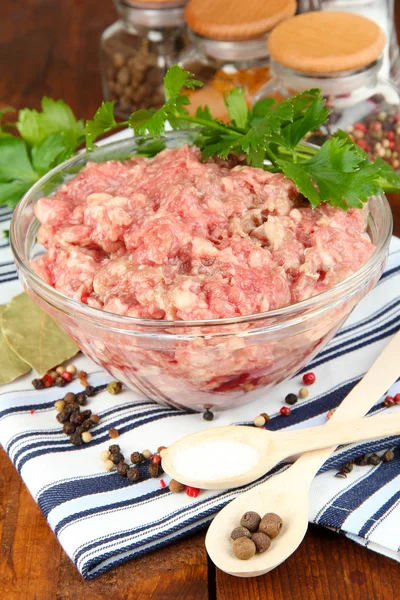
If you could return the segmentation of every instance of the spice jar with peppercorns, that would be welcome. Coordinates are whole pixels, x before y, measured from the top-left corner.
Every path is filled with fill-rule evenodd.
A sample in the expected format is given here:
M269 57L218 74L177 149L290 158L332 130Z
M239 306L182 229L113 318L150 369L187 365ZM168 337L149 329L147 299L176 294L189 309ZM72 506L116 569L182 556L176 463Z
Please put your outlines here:
M394 113L399 113L399 92L390 82L382 78L379 74L385 42L385 36L381 28L372 20L353 13L333 11L316 11L295 16L278 25L271 34L268 41L273 77L258 94L254 101L270 96L279 102L291 95L312 88L321 88L330 111L328 124L320 127L309 137L309 141L320 144L337 129L348 131L356 142L373 158L379 156L391 162L393 155L380 149L380 141L385 139L387 129L396 128L396 119L392 120L393 126L382 123L388 113L387 106L395 106ZM357 124L370 119L375 123L370 140L366 134L369 127ZM387 149L395 144L391 138L381 147ZM396 161L393 166L399 167ZM397 151L393 158L397 159Z
M224 99L224 95L236 86L244 87L246 100L250 106L253 97L270 77L269 56L266 41L269 31L280 21L294 14L296 9L295 0L232 0L228 3L224 0L190 0L185 9L185 18L189 28L189 33L192 44L191 48L183 53L178 61L181 66L192 73L204 83L204 87L189 91L191 103L187 108L194 115L198 107L208 105L214 117L223 120L228 120L228 114Z
M141 0L115 0L120 19L104 31L101 40L101 58L104 99L115 101L115 111L118 116L126 119L135 109L158 108L164 103L163 84L163 77L170 66L177 62L179 54L188 44L183 12L185 0L154 0L150 2Z

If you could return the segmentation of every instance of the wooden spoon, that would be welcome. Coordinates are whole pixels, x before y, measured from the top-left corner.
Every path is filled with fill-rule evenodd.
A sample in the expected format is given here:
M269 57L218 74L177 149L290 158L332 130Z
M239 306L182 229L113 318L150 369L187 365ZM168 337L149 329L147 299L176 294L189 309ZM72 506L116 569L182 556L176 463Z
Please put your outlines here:
M184 484L202 489L229 489L242 486L256 480L270 470L285 458L297 454L313 450L392 435L400 434L400 414L396 415L382 416L366 419L357 419L347 422L345 429L341 423L331 423L321 426L291 431L282 431L274 432L247 426L226 426L205 430L183 437L162 451L162 466L165 472L174 479ZM215 444L215 453L210 446L207 455L203 452L202 467L205 473L212 473L215 460L211 459L207 465L206 457L221 451L221 444L228 443L226 452L232 452L232 442L241 446L235 446L242 455L248 446L256 450L248 456L256 461L242 472L229 475L201 478L192 476L188 467L181 471L179 458L186 455L186 466L188 456L195 452L197 456L202 457L202 446Z
M267 481L240 495L221 510L211 523L206 538L206 548L211 559L220 569L229 574L244 577L258 576L266 573L279 565L295 551L303 539L308 527L309 503L309 488L315 475L333 451L335 447L304 453L294 464L282 473L272 477ZM348 422L365 414L386 391L399 375L400 330L387 346L363 378L352 390L333 414L330 422L341 422L345 428ZM262 515L268 512L274 512L281 516L283 523L282 530L267 552L256 555L248 561L241 561L234 556L230 536L231 531L237 526L243 513L254 510Z

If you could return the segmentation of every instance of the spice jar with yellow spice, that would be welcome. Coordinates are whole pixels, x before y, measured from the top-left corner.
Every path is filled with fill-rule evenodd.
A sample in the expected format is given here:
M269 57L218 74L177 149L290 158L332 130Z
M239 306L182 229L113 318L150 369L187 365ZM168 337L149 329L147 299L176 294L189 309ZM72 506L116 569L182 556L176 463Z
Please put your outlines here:
M188 108L190 113L194 114L199 106L208 105L213 115L222 120L227 120L228 116L223 96L236 86L242 86L245 90L246 99L249 105L255 95L270 77L269 54L266 43L269 32L280 21L293 15L296 10L296 1L289 0L228 0L190 0L185 9L185 16L192 44L191 48L180 56L179 65L191 72L204 83L204 87L190 92L191 104Z
M399 94L397 88L379 74L385 42L384 32L374 21L360 15L337 11L321 11L297 15L278 25L271 34L268 41L268 47L271 57L271 69L272 77L256 96L255 101L269 96L278 101L311 88L321 88L330 109L329 121L309 140L320 144L337 129L347 130L355 140L371 157L381 156L398 167L397 159L399 150L395 149L394 135L399 103ZM388 117L393 111L393 118L390 124Z
M127 118L132 112L141 108L158 108L164 103L163 78L169 67L177 62L179 54L189 45L184 18L184 6L187 0L116 0L115 3L120 19L105 30L101 38L101 58L104 99L115 101L115 113L123 118Z

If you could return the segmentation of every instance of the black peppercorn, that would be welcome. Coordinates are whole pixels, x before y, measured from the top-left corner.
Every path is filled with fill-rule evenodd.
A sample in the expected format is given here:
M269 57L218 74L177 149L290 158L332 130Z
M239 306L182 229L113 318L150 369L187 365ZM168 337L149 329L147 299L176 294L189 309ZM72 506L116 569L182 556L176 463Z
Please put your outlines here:
M66 422L63 426L63 431L66 435L70 435L74 433L76 429L76 425L75 424L70 422Z
M70 422L75 424L77 425L81 425L85 419L85 418L82 413L78 412L80 411L75 411L71 414L70 418Z
M67 382L63 377L59 376L55 378L54 382L56 386L60 387L64 387L67 383Z
M43 382L42 379L33 379L31 383L35 389L40 390L44 388L45 387Z
M353 470L354 462L355 461L351 460L343 464L341 468L341 471L345 473L349 473Z
M116 444L112 444L114 445L110 445L108 449L111 454L113 454L119 452L120 452L120 446Z
M285 402L290 405L293 405L297 403L298 399L297 395L293 393L289 393L285 398Z
M139 469L135 468L128 468L126 475L129 480L133 482L138 480L140 477L140 473Z
M340 471L335 474L335 477L344 479L347 478L347 473L343 472L344 471Z
M56 420L60 423L65 423L69 420L70 414L65 408L64 410L60 411L56 416Z
M82 431L80 432L89 431L92 427L93 425L90 419L86 419L80 426L79 429Z
M381 463L381 459L379 456L375 454L371 454L368 461L370 465L374 465L375 466Z
M88 397L94 396L96 392L94 387L89 385L85 387L85 392Z
M80 432L75 431L70 437L70 440L72 444L77 445L81 445L83 442L82 437Z
M126 476L129 469L129 465L124 462L121 462L117 464L116 470L118 474L122 476Z
M90 421L94 424L92 425L97 425L100 421L101 420L99 415L95 414L92 414L90 417Z
M361 456L356 458L355 460L355 464L359 466L365 466L369 464L368 459L369 461L369 459L368 455L363 455Z
M243 528L244 527L250 531L251 533L256 532L259 526L261 519L260 515L257 513L253 511L249 511L245 513L244 514L240 520L240 524Z
M211 411L207 409L203 414L203 419L207 421L212 421L214 419L214 415Z
M116 466L119 462L124 461L124 457L122 453L120 452L115 452L117 453L113 453L110 455L110 459Z
M144 456L139 452L133 452L131 455L131 462L134 464L141 464L144 460Z
M392 450L388 450L383 454L382 458L383 462L389 462L393 460L394 458L394 453Z
M159 477L162 473L163 471L160 465L153 463L151 463L148 467L147 471L149 476L154 478Z
M92 413L92 411L90 410L83 410L81 414L83 415L85 420L89 418L90 418L90 417Z
M76 402L81 406L85 406L87 403L87 398L85 394L81 393L76 395Z
M76 400L76 396L74 393L70 392L69 392L64 395L64 400L67 404L74 403Z

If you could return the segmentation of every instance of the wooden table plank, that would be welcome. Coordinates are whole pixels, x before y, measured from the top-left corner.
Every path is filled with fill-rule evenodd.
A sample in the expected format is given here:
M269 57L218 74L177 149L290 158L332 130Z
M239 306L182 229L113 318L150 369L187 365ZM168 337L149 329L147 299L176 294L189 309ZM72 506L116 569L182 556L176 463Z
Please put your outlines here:
M83 597L93 600L225 600L356 600L391 600L398 596L400 585L400 569L396 563L360 547L341 536L321 528L311 528L299 550L284 564L270 574L251 580L233 578L208 567L203 535L199 535L124 565L89 582L84 581L62 549L4 452L0 449L0 589L5 600L73 600ZM42 95L64 99L79 117L87 118L92 116L102 100L98 58L99 37L104 28L116 19L112 0L25 0L21 2L2 0L2 18L0 22L0 107L10 105L20 108L26 106L39 108ZM400 236L400 195L390 199L395 218L395 232ZM400 31L400 7L398 2L398 29Z

